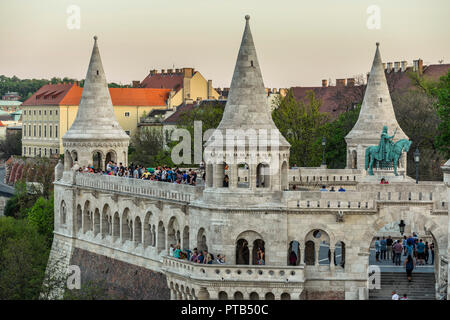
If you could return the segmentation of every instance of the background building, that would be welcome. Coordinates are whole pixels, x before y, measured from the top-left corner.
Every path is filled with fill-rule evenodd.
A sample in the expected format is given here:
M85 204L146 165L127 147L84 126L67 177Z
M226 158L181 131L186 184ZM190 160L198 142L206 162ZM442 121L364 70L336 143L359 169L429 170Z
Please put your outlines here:
M31 157L40 156L46 157L64 152L61 138L74 122L80 102L83 89L76 82L66 84L49 84L44 86L23 103L23 114L22 155ZM115 114L120 125L127 134L133 135L142 116L155 109L167 109L170 89L120 88L109 88ZM95 111L92 111L92 119L96 118Z

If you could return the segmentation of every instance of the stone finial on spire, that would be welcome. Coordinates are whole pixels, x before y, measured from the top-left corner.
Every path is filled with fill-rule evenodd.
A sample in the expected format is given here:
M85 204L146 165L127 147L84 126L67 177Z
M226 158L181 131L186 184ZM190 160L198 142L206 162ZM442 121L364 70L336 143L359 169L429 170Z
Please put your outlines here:
M380 43L378 42L376 42L377 49L379 47Z
M250 15L247 14L245 17L245 18L247 21L250 20Z

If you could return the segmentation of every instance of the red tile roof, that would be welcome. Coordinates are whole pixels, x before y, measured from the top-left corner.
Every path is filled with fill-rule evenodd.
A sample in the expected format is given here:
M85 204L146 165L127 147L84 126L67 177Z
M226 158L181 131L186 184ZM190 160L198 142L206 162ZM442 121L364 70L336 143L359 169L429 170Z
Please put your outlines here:
M171 89L177 91L183 87L183 83L184 75L181 73L175 74L171 74L163 73L165 74L158 73L160 74L149 74L141 83L142 88L160 88Z
M136 88L109 88L110 93L113 105L118 106L165 106L171 89ZM83 88L73 84L57 84L55 85L49 84L42 86L39 90L23 103L24 106L57 105L79 105L81 98Z

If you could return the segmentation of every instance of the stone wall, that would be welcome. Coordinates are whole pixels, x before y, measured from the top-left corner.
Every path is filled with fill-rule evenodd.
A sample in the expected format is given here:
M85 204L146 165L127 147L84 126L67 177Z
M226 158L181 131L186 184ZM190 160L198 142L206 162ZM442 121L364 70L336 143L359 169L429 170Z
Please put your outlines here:
M79 248L75 248L71 260L71 265L79 265L81 272L81 281L82 285L91 281L104 281L108 288L108 295L120 299L159 300L166 300L170 299L170 293L165 275L145 268L93 253Z

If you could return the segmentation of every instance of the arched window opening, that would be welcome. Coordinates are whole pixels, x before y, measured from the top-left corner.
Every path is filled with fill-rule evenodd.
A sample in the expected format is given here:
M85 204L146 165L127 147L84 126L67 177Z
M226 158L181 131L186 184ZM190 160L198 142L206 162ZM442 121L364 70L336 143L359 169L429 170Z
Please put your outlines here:
M166 249L165 236L165 229L162 221L160 221L158 225L158 232L157 247L158 253L159 253Z
M301 260L300 253L300 245L298 241L294 240L290 242L288 253L288 264L292 266L297 266L299 265Z
M270 187L270 170L269 165L264 163L260 163L257 167L257 171L256 186L258 188L266 188Z
M94 237L97 236L100 232L100 212L98 208L95 209L94 218Z
M78 205L77 208L77 231L81 231L82 227L82 210L80 205Z
M112 227L110 213L110 209L107 203L105 205L102 211L101 226L101 232L102 238L104 238L108 235L112 235Z
M66 206L64 201L61 202L60 211L60 224L61 224L65 225L66 223Z
M275 300L275 297L273 293L269 292L267 294L266 292L265 299L266 300Z
M144 227L143 225L144 231L144 243L143 241L144 248L149 247L147 246L153 245L153 238L151 226L150 221L152 214L151 212L147 212L144 219Z
M289 293L283 293L281 296L281 300L291 300L291 297Z
M238 188L249 188L249 165L246 163L241 163L237 165L238 169L238 175L239 179L238 184Z
M259 293L253 292L251 293L250 294L250 300L259 300L259 295L257 294Z
M264 241L260 239L256 239L253 243L252 263L254 265L265 265L266 258L265 253L265 243Z
M88 231L92 230L92 220L91 215L92 217L92 213L90 210L90 205L89 201L86 201L83 212L83 233L85 233Z
M189 227L187 226L186 225L183 231L183 242L182 246L184 247L181 249L185 251L189 249Z
M221 300L228 300L228 296L226 292L222 291L220 291L218 295L218 299Z
M341 241L338 241L335 246L334 263L335 265L340 266L343 268L345 267L345 243Z
M239 239L236 244L236 264L239 265L249 265L249 251L248 244L247 240L243 239Z
M102 155L99 151L95 151L93 154L93 157L92 162L95 169L98 169L103 170L102 161Z
M141 220L139 216L137 216L134 221L134 240L136 245L138 245L142 243L142 225Z
M243 294L241 292L237 291L234 293L234 300L244 300L243 298Z
M352 168L355 169L357 168L357 155L356 150L353 150L352 153Z
M132 239L132 228L133 228L132 224L131 215L128 208L126 208L123 213L122 216L122 228L121 233L122 231L121 239L123 244L126 241L131 241Z
M115 212L113 222L113 240L115 241L118 239L120 239L120 217L118 212Z
M308 265L315 265L315 245L313 241L310 240L305 243L305 264Z
M200 228L197 235L197 248L199 252L204 250L208 251L207 241L204 228Z

